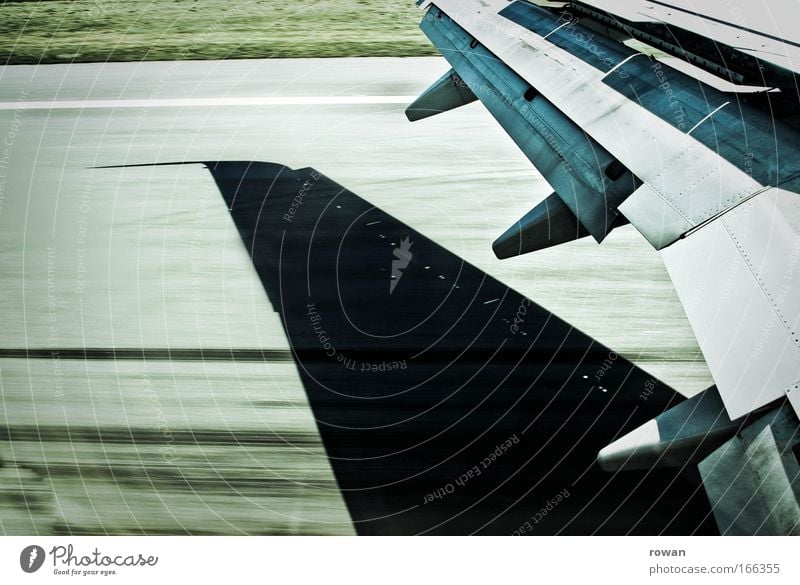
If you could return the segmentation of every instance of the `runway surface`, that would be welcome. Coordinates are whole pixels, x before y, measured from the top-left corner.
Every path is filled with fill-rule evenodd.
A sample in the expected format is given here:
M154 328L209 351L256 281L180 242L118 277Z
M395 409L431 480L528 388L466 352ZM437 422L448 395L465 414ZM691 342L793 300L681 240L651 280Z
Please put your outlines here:
M269 299L215 180L202 164L118 167L189 161L264 161L297 169L312 168L587 334L687 396L712 383L697 345L656 253L630 227L615 231L601 247L585 240L502 263L491 254L491 241L551 191L479 104L411 125L403 115L404 103L447 69L442 59L427 58L190 62L22 67L0 68L0 292L0 378L5 419L0 424L0 531L6 533L350 533L357 529L320 437L319 423L290 350L284 321Z

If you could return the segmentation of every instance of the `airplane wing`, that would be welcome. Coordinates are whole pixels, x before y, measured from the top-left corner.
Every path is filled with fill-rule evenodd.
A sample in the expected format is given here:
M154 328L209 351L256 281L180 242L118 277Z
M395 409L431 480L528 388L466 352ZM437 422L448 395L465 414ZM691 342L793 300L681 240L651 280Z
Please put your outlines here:
M514 256L589 235L600 243L614 228L630 222L661 254L717 385L699 408L664 415L602 450L599 461L611 469L685 463L704 463L724 445L731 460L733 440L739 450L755 449L756 437L745 438L735 423L781 412L766 425L780 455L770 458L770 470L781 468L772 485L786 485L781 493L794 495L780 521L767 512L766 532L787 533L800 530L798 460L783 454L797 448L797 415L800 411L800 141L795 74L800 63L800 45L759 28L696 11L678 0L617 2L613 0L564 3L497 0L428 0L417 3L426 11L421 27L454 68L408 108L409 119L418 119L480 99L554 189L553 195L509 228L493 245L498 258ZM730 532L751 530L743 519L716 517ZM704 479L710 496L712 488L715 464Z

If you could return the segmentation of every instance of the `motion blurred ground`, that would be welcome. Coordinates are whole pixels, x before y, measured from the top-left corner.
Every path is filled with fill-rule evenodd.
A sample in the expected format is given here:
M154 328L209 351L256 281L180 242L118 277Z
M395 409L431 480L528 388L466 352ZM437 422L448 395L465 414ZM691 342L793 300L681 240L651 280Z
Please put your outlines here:
M418 28L419 14L411 0L305 0L299 3L276 0L240 0L233 2L222 0L127 0L45 1L9 1L0 3L0 63L11 64L160 60L369 56L420 56L437 53Z

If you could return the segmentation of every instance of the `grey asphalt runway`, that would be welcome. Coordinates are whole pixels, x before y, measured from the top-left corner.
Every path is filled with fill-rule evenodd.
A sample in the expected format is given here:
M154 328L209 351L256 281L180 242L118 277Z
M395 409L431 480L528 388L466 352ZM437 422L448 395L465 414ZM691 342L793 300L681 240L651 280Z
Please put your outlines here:
M479 103L411 125L402 113L407 103L448 68L439 58L127 63L0 67L0 340L0 533L352 533L353 529L328 461L278 317L270 304L212 177L200 165L97 168L185 161L260 161L314 168L618 352L687 396L711 385L709 372L658 256L630 226L618 229L600 246L588 239L501 263L491 252L491 241L551 192L548 186ZM131 348L152 351L146 359L26 358L25 349L46 354L76 348ZM199 350L268 350L269 358L255 362L239 354L213 361L199 359ZM242 444L230 436L262 438Z

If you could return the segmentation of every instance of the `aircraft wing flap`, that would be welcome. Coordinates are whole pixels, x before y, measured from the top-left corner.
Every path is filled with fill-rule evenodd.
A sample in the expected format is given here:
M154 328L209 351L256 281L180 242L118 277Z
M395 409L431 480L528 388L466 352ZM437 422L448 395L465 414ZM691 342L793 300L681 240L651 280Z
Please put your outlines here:
M698 340L731 419L737 418L795 391L800 379L800 226L800 199L796 194L773 187L660 252Z
M691 152L678 153L671 161L658 161L662 166L658 174L653 175L650 183L642 186L620 205L620 211L657 250L664 248L695 227L713 218L723 210L763 188L745 181L744 186L738 182L743 173L717 157L711 161L699 161L691 156ZM685 177L692 177L688 182Z

